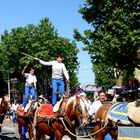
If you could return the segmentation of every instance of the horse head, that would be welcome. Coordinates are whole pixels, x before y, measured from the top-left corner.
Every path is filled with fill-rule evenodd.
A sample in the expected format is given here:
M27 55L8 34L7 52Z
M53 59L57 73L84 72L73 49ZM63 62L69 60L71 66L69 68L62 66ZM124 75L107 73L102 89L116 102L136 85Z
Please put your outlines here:
M8 98L5 96L2 98L0 98L0 133L1 131L1 127L2 129L1 125L3 122L5 116L7 112L8 110L9 112L10 107L10 103Z
M11 106L9 100L5 95L4 97L0 99L0 114L4 114L2 113L6 114L8 110L9 110Z
M83 98L82 98L77 95L73 95L75 96L70 97L66 105L66 111L65 109L66 113L66 117L67 115L70 120L71 121L75 120L77 122L74 124L79 125L76 127L80 127L83 128L89 123L89 119L87 107L85 102Z
M43 96L39 96L36 100L30 100L29 103L29 107L27 111L26 112L26 116L27 114L30 115L34 115L38 107L45 102L45 98Z

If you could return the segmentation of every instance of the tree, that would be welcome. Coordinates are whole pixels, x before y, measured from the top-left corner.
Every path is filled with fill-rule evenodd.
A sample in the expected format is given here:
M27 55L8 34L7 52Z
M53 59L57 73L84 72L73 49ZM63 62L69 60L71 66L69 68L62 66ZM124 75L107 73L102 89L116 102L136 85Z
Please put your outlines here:
M85 20L94 28L91 30L92 29L84 31L85 36L83 36L79 33L77 29L75 29L74 34L75 32L74 36L77 41L82 41L86 47L84 49L90 54L93 64L98 67L99 63L106 65L108 70L108 68L113 68L117 69L120 73L118 77L117 76L118 80L120 76L125 72L126 76L125 74L126 79L133 75L134 68L136 67L138 63L136 55L136 53L139 47L140 41L140 37L139 35L140 31L139 24L140 26L139 14L140 6L140 2L137 0L120 0L116 1L104 0L97 0L99 1L93 0L87 0L83 6L84 7L81 7L79 11L82 15L84 20ZM95 70L95 76L99 75L98 74Z
M108 66L103 64L104 63L99 63L98 65L94 65L94 69L93 67L95 74L96 72L96 77L95 81L96 85L100 87L104 86L109 87L114 85L115 84L114 73L115 75L114 70L113 68L109 68Z
M72 86L76 82L77 82L76 74L75 74L78 68L77 54L79 50L77 49L76 44L75 42L68 39L60 36L57 32L57 31L47 17L43 19L39 21L41 22L36 26L32 24L30 24L24 27L20 27L12 29L11 32L5 31L3 35L1 37L0 56L1 60L0 71L3 71L3 74L7 72L11 73L10 74L10 77L17 77L19 81L20 81L18 86L21 85L20 90L23 90L23 86L24 80L21 74L22 69L29 61L29 67L34 65L36 74L38 81L38 91L41 93L45 93L46 89L46 81L51 78L51 69L50 67L46 67L38 63L38 62L27 56L22 55L21 52L23 52L39 58L45 61L48 61L53 60L55 55L59 53L63 55L65 59L64 62L69 72L70 78L70 83Z

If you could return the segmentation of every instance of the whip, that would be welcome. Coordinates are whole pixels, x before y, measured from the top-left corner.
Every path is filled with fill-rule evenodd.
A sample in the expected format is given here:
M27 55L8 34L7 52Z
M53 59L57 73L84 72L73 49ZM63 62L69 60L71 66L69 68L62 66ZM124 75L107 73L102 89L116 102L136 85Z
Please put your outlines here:
M19 52L22 54L31 58L35 60L39 60L39 58L33 57L33 56L23 52Z

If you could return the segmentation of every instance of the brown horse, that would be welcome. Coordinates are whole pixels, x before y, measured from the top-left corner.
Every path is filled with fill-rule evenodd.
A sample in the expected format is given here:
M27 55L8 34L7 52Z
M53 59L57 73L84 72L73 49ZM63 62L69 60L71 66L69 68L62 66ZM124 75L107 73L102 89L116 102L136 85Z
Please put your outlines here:
M132 115L132 119L130 116L131 114L133 115L138 113L139 112L140 100L139 100L132 102L128 103L124 102L120 103L115 103L107 102L102 105L97 112L96 112L94 121L95 121L93 128L94 130L95 136L95 140L104 140L105 135L108 133L112 136L113 140L117 140L118 136L118 126L140 126L140 121L139 117L137 117L139 121L139 123L134 120L136 119ZM119 115L121 115L123 116L123 119L119 118ZM128 109L128 110L126 109L127 107ZM126 119L124 119L125 116ZM121 110L116 110L119 109ZM130 108L131 106L131 110ZM133 106L133 110L132 108ZM112 112L112 116L111 114ZM135 115L137 116L139 115ZM118 116L115 116L116 115Z
M112 129L113 127L112 128L110 127L105 126L106 124L107 122L108 124L108 120L106 120L107 114L109 110L112 106L113 104L111 102L107 102L103 104L96 113L94 119L94 127L93 125L94 132L99 132L95 134L95 140L104 140L105 135L108 133L115 139L113 140L117 140L117 129Z
M51 117L50 118L43 116L45 117L40 117L38 113L37 116L36 133L36 140L40 140L42 135L46 135L50 136L50 139L53 140L55 136L56 138L56 140L61 140L64 135L68 135L72 140L76 140L76 136L75 138L76 133L75 128L78 127L82 127L86 126L87 123L89 118L87 114L88 114L85 102L83 101L85 100L76 95L74 95L67 100L66 98L64 98L60 106L59 112L63 110L64 115L62 116L58 113L57 116ZM67 131L67 129L74 134L74 135L72 135ZM62 122L61 118L63 117L63 123ZM65 128L65 124L66 126L68 128ZM39 112L40 108L38 111Z
M10 108L10 104L8 100L7 101L6 97L2 97L4 98L0 98L0 134L1 132L1 126L3 122L5 116L7 112Z
M30 140L34 140L34 136L33 127L34 116L35 112L38 107L44 100L38 99L36 101L32 101L29 108L26 113L22 114L20 113L20 109L22 105L19 105L18 109L17 110L17 117L16 117L18 125L18 131L20 136L20 140L22 140L22 126L24 126L28 128L29 130L29 136Z

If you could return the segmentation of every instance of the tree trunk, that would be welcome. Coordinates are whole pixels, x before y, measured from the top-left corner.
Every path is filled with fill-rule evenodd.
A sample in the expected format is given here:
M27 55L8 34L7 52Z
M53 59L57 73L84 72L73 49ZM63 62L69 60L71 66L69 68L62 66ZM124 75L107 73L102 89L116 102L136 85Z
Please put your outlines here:
M121 72L118 79L117 78L116 85L119 86L124 86L126 83L126 71L121 71Z

